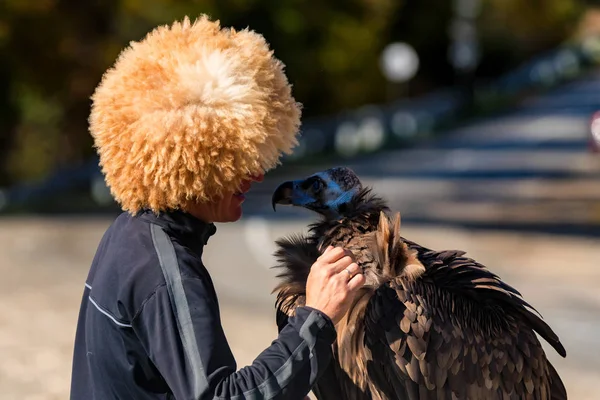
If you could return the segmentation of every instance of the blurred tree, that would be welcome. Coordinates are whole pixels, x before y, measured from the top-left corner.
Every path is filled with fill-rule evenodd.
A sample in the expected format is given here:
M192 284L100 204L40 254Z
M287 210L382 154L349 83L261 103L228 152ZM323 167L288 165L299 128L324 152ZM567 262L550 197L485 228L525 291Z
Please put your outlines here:
M416 48L420 58L420 71L410 85L410 95L416 95L437 87L452 84L453 74L447 59L448 35L453 1L425 0L334 0L317 2L308 0L93 0L82 2L63 0L0 0L0 53L3 61L0 70L0 185L40 178L57 166L84 160L94 153L88 130L89 98L102 75L130 40L139 40L157 24L168 24L187 15L193 18L205 12L225 25L241 29L249 27L263 34L286 66L297 99L304 104L304 117L335 113L345 109L386 100L386 82L379 69L379 56L386 44L397 40L406 41ZM569 35L583 7L576 0L483 0L479 31L484 56L478 72L484 76L493 76L505 71L521 60L557 44Z
M478 71L478 76L491 77L516 66L524 59L552 48L570 38L576 29L579 21L585 10L584 1L570 0L530 0L526 1L512 0L482 0L482 8L479 20L479 30L483 46L482 62Z
M17 125L2 133L13 136L4 141L13 145L5 159L7 163L5 173L11 181L26 180L42 177L58 165L81 160L92 153L90 146L91 140L86 133L89 108L89 97L105 64L103 50L111 36L110 24L115 1L94 1L79 3L63 0L3 0L3 13L0 13L0 26L5 26L4 39L0 43L0 51L7 56L3 59L11 74L8 84L8 102L16 111Z
M12 143L12 139L14 136L14 130L18 119L16 117L16 107L10 102L10 83L12 79L12 72L6 63L0 63L0 171L6 170L9 164L7 160ZM0 186L5 185L9 176L0 172ZM0 59L5 60L9 57L0 45ZM0 44L4 38L2 30L4 27L0 26Z
M570 0L530 0L526 2L515 0L484 0L480 19L482 32L490 36L495 35L503 37L505 41L510 43L518 51L535 51L542 46L552 46L570 36L578 21L584 8L584 3Z

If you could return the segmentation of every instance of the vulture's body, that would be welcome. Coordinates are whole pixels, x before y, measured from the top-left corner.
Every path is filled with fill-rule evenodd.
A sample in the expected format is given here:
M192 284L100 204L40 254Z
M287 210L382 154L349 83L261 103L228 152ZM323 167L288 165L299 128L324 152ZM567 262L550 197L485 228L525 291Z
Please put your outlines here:
M320 213L324 217L309 227L309 233L279 240L276 254L283 279L277 289L277 323L281 330L296 307L304 304L306 279L312 264L327 245L340 246L352 251L366 278L366 283L347 314L337 325L337 339L333 347L334 359L313 390L320 400L367 399L567 399L566 391L560 378L544 353L535 331L563 357L566 353L557 336L523 299L518 291L504 283L485 267L458 250L434 251L402 238L399 231L399 216L390 217L385 202L362 187L352 171L345 168L336 168L312 176L304 180L282 184L274 196L274 203L299 205Z

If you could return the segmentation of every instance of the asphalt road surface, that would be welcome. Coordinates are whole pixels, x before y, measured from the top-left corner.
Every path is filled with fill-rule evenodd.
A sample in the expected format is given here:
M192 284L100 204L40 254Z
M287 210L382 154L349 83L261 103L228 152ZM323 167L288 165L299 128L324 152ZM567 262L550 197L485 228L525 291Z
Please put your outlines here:
M3 220L0 226L0 240L4 247L0 261L0 309L0 387L2 400L48 399L67 399L70 374L72 344L80 298L86 274L97 243L110 220L75 219L28 219ZM596 384L600 377L600 347L597 339L600 332L600 248L594 239L495 232L486 233L463 229L406 225L402 234L433 248L460 248L487 265L520 291L541 313L561 338L567 350L567 359L562 359L546 346L549 356L564 379L572 399L597 399ZM248 217L234 225L219 225L217 234L210 240L205 256L205 262L214 279L222 306L225 330L240 367L249 364L276 336L273 308L274 297L270 293L276 281L272 257L272 241L278 237L304 229L306 221L269 221Z

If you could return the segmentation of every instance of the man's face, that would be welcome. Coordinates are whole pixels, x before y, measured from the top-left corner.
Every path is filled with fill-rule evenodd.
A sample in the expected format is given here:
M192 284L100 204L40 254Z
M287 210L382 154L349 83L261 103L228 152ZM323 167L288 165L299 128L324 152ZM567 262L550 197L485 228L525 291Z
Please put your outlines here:
M254 182L262 182L264 178L263 174L255 176L243 181L239 192L233 193L226 193L220 201L214 204L212 212L212 222L218 222L222 223L229 222L234 222L240 219L242 215L242 204L245 199L245 195L250 189Z

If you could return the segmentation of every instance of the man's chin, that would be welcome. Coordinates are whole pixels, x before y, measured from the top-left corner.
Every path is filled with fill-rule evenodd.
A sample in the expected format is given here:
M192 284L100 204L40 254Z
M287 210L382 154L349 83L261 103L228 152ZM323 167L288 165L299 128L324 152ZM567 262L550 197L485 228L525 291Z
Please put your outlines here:
M215 222L224 223L228 223L235 222L241 219L242 215L243 215L242 208L241 206L237 207L237 208L230 210L231 211L220 220Z

